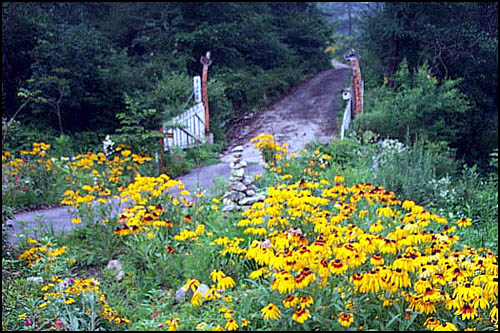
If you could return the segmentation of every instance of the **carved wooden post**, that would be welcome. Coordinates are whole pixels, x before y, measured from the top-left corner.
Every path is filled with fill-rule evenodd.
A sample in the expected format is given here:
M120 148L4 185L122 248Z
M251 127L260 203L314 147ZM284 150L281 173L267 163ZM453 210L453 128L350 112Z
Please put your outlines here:
M201 56L200 61L200 62L203 66L202 75L202 100L204 105L205 113L205 135L208 137L210 133L209 122L209 110L207 90L207 86L208 68L211 64L212 62L210 58L210 53L211 52L207 51L205 56Z
M363 112L363 102L362 97L361 76L359 64L358 60L352 56L351 60L351 64L353 69L353 85L354 91L355 107L355 111L356 115L364 113Z

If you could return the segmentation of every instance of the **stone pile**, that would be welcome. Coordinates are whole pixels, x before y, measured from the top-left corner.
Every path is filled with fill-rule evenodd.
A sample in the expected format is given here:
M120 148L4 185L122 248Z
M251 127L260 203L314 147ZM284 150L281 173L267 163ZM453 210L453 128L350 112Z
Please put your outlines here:
M223 197L223 203L224 207L221 211L225 212L246 210L250 208L253 203L264 200L265 196L256 192L257 188L252 184L253 180L253 177L245 175L245 170L247 163L243 160L241 158L243 150L243 146L236 146L232 151L233 159L230 165L231 171L230 184L227 191Z

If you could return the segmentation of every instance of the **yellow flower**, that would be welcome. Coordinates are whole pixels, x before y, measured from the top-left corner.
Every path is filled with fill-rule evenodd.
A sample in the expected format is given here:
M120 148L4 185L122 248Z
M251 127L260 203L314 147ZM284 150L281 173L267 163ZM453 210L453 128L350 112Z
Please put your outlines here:
M335 176L334 181L338 183L341 183L345 181L344 177L340 175L336 175L338 176Z
M265 320L269 320L269 319L273 320L277 320L281 318L281 313L278 307L271 303L265 307L261 309L261 312L264 317Z
M496 326L498 322L498 303L496 303L495 306L492 307L492 309L489 314L491 320Z
M378 213L379 217L386 216L384 217L390 218L394 216L394 213L390 207L386 206L378 209Z
M303 323L311 317L309 310L304 307L299 306L299 308L293 313L292 318L295 321L301 324Z
M454 291L453 294L454 299L456 297L458 300L468 302L472 301L481 295L482 291L480 287L472 285L469 283L459 285Z
M212 271L210 275L214 283L219 281L221 278L225 277L225 273L221 270L215 269L217 270Z
M441 323L433 328L433 331L458 331L457 327L453 324L450 322L441 322Z
M131 151L129 150L123 150L121 153L122 156L125 157L129 156L131 153Z
M226 323L224 327L227 331L237 330L239 326L238 325L236 321L234 319L230 318Z
M218 289L224 289L231 288L235 286L235 282L230 276L226 276L219 279L217 286Z
M472 219L470 218L466 218L468 219L461 219L457 221L457 225L460 227L467 227L472 225Z
M297 305L299 301L299 298L293 295L289 295L282 301L284 306L288 308L293 307Z
M149 233L148 232L146 236L151 239L155 237L154 233L150 232Z
M349 313L341 312L339 315L338 321L341 325L345 327L349 327L353 322L353 315Z
M369 232L374 234L381 233L379 232L383 231L383 227L379 220L377 223L371 224L369 228Z
M476 309L469 304L470 303L465 302L463 306L457 310L454 314L458 316L458 315L462 315L462 320L464 321L468 319L474 319L478 314Z
M202 235L205 229L205 225L201 224L200 226L199 224L195 230L195 234L200 235L201 233Z
M200 284L200 282L194 278L192 278L188 280L184 287L185 291L188 291L190 289L194 292L195 292L197 288Z
M81 218L79 217L75 217L77 218L73 218L71 221L71 223L76 224L80 224L81 222Z
M376 253L370 259L370 263L375 266L380 266L384 264L384 260L382 256L380 254Z
M65 300L66 305L67 304L71 304L75 303L75 300L71 297L69 297L69 298Z
M196 291L193 295L191 299L191 303L193 306L197 306L201 305L202 301L204 298L204 297L201 292L197 291Z
M424 324L425 327L430 329L433 330L439 325L440 325L440 321L434 317L431 317L427 318Z

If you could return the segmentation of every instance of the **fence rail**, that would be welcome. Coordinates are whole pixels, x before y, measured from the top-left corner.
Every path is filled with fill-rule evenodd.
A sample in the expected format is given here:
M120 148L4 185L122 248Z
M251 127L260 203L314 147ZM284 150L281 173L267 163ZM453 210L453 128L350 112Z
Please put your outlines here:
M168 122L163 123L163 132L168 134L169 137L164 137L164 150L168 150L172 147L177 147L183 149L199 145L205 143L206 139L205 130L205 111L203 103L198 103L180 115L172 119Z

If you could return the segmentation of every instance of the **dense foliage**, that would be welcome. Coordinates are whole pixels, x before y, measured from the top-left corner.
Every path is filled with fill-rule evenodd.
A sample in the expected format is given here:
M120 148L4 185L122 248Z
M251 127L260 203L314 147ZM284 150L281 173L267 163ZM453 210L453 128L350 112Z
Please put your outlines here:
M331 30L312 3L189 3L8 3L2 3L2 92L4 121L9 120L24 102L30 101L16 118L23 127L13 134L13 138L32 128L33 123L44 131L52 129L59 134L74 134L91 130L95 133L93 143L102 141L105 135L122 128L121 133L131 133L129 125L123 122L125 117L146 113L142 127L136 134L140 137L144 131L158 130L162 119L167 120L187 107L192 89L192 76L201 74L200 56L211 50L213 62L209 72L209 96L212 126L217 141L224 141L224 132L230 121L242 111L261 106L281 94L306 76L328 66L327 56L323 51ZM18 149L17 142L9 139L5 143L12 149ZM134 144L127 136L122 138L124 143ZM30 94L38 98L26 98Z
M461 120L470 107L467 98L457 87L459 82L455 80L445 80L439 84L436 78L430 75L427 64L425 64L414 73L410 73L406 61L402 61L400 69L393 75L393 88L384 85L368 90L365 95L365 108L367 112L357 117L353 125L353 129L358 132L371 131L377 133L385 138L391 138L412 144L417 137L435 142L442 142L452 145L456 143L460 128Z
M410 72L416 72L424 63L428 64L431 75L442 81L460 79L459 89L466 95L471 104L470 108L457 121L459 131L453 140L448 141L469 163L480 162L486 164L488 155L497 145L498 137L498 3L494 2L389 2L366 14L361 21L361 32L359 39L362 50L365 81L370 88L384 82L391 88L395 82L394 76L405 58Z

